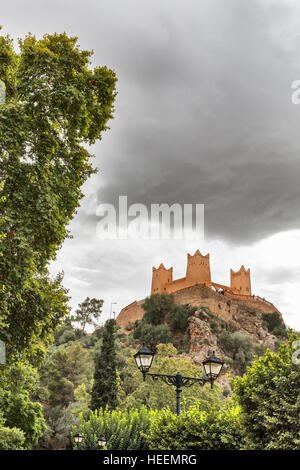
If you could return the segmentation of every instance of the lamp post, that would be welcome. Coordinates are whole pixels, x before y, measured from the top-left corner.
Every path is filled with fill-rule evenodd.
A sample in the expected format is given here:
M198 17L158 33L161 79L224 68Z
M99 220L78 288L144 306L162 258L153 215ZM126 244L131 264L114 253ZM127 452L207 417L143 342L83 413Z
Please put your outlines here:
M110 305L110 319L112 315L112 306L118 303L116 302L111 302ZM115 317L115 312L114 315Z
M221 372L224 363L222 360L215 356L215 352L203 362L204 372L204 376L200 378L190 377L185 377L178 371L176 375L158 374L152 374L148 372L152 364L154 353L144 343L139 351L134 356L137 366L142 373L145 382L147 375L151 376L153 380L161 380L168 385L172 385L176 387L177 411L177 416L180 416L181 406L181 394L183 386L189 387L198 382L201 386L208 382L211 384L211 388L213 388L214 381L217 379Z
M75 435L74 438L75 443L79 445L78 446L80 449L80 445L84 440L84 438L81 433L79 433ZM97 442L100 449L101 449L106 445L106 441L105 437L101 437L103 436L99 437L98 436ZM92 448L88 448L87 450L93 450Z

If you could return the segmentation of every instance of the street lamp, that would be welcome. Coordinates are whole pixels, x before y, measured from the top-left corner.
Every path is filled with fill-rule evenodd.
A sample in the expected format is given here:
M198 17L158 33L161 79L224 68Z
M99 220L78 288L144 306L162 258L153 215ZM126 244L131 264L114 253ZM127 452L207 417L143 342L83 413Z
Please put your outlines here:
M81 433L79 433L74 436L74 440L76 444L80 444L83 440L83 437Z
M110 318L111 320L112 312L112 306L118 303L116 302L111 302L110 305ZM115 312L114 315L115 317Z
M84 438L81 433L79 433L75 435L74 438L75 443L79 445L78 447L80 448L80 444L84 441ZM101 450L106 444L106 440L105 437L98 437L97 442ZM87 450L93 450L92 448L88 448Z
M198 382L202 387L206 382L211 382L211 388L213 388L214 381L217 379L221 372L224 363L222 360L215 356L215 352L203 362L203 365L205 374L202 378L189 377L185 377L178 371L176 375L154 374L149 373L155 353L148 348L144 343L139 351L134 356L137 366L142 373L145 382L147 375L151 376L154 381L160 379L168 385L172 385L176 387L177 405L177 415L180 416L181 406L181 397L182 387L185 386L189 387Z
M98 440L98 444L101 449L106 445L106 441L105 437L99 437Z
M213 388L213 384L220 374L223 367L224 363L222 360L215 356L215 351L213 351L213 354L204 361L203 362L204 371L208 381L210 381L211 385L211 388Z
M151 366L154 355L154 353L143 343L142 347L140 349L134 356L137 366L143 374L143 378L145 382L146 379L146 375L148 372Z

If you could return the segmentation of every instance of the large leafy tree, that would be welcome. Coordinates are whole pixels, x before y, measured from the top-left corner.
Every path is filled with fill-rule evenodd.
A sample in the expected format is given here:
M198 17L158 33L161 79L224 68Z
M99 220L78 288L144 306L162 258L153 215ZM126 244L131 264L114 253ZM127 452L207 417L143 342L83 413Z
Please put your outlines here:
M270 450L280 449L285 450L300 450L300 397L299 393L300 385L300 367L298 363L297 352L293 350L293 344L299 346L299 337L290 337L289 343L281 345L277 355L268 350L265 356L258 359L247 370L246 376L234 378L234 395L242 409L242 418L246 436L246 442L245 447L249 449ZM298 343L292 343L297 339Z
M6 342L9 358L35 352L41 340L47 342L49 335L67 312L67 294L61 284L61 277L50 279L47 269L48 262L55 258L56 253L68 235L67 226L74 215L83 195L81 186L93 172L87 145L95 143L107 128L107 122L112 116L115 93L116 77L114 72L105 67L91 68L90 63L92 52L81 50L75 37L69 37L65 34L44 35L40 40L30 34L19 42L19 51L15 52L13 41L7 36L0 36L0 78L6 86L6 102L0 106L0 182L4 183L2 196L6 198L0 209L0 233L6 233L7 237L1 240L0 274L6 290L0 294L0 339Z
M106 407L107 405L110 409L114 409L117 405L117 381L116 360L115 337L115 320L111 319L106 321L100 353L95 354L95 366L94 381L91 398L91 409L93 410Z

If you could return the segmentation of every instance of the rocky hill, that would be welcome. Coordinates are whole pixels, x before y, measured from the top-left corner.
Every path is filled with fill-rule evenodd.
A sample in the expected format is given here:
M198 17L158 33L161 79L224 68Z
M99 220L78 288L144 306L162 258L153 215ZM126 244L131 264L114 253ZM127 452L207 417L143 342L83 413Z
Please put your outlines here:
M218 356L225 358L226 365L222 376L219 381L223 387L229 388L229 382L226 372L241 375L251 361L254 354L262 355L266 348L276 351L280 342L285 340L286 330L281 314L274 305L258 297L240 298L230 297L215 291L208 287L197 285L173 293L175 304L197 307L189 319L186 331L173 330L175 347L190 356L193 363L200 365L209 352L214 350ZM134 302L122 310L117 319L120 330L128 334L133 330L137 320L141 321L145 313L143 307L144 300L138 302ZM162 323L168 324L167 320Z

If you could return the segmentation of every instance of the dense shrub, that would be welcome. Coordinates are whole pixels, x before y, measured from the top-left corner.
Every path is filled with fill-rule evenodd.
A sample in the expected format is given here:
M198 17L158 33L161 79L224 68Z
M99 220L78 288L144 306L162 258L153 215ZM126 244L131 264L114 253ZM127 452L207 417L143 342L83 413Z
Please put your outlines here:
M1 427L0 425L0 450L23 450L23 445L25 440L25 436L23 431L19 429L14 427L15 428Z
M3 430L2 435L6 435L8 439L12 439L18 446L21 441L21 434L17 430L22 431L24 438L22 442L23 449L30 449L37 443L39 438L43 435L46 429L46 424L43 416L41 404L33 401L33 397L37 391L39 379L38 371L28 364L21 363L17 363L1 370L0 377L0 426L12 429L14 433L9 433L8 429Z
M107 442L106 446L108 450L148 450L148 445L145 436L149 431L150 415L154 413L149 411L143 406L139 410L135 409L120 411L115 410L111 411L107 408L105 410L101 408L90 413L87 422L82 417L80 427L73 430L73 435L80 431L84 438L80 448L83 449L87 448L94 449L99 449L97 441L99 436L104 436Z
M155 348L158 344L162 343L164 344L173 342L173 335L168 325L162 325L164 324L154 326L145 322L141 321L136 328L133 333L133 338L138 339L141 343L145 343L148 347Z
M300 347L299 337L291 337L288 345L282 343L277 355L268 350L265 357L261 357L253 362L252 366L248 368L247 373L244 377L238 377L233 381L235 398L241 407L242 413L242 419L246 436L246 448L262 450L300 450L300 398L299 394L300 382L299 352L293 349ZM295 339L298 343L292 344Z
M172 329L177 330L186 331L188 327L190 317L194 314L197 309L197 307L191 307L187 304L185 305L174 305L168 313L167 315L167 319L168 323Z
M185 411L178 417L168 409L165 409L152 416L149 435L147 437L150 449L157 450L223 450L240 449L243 442L243 433L240 421L240 413L238 408L228 408L222 411L213 409L209 412L201 411L198 404L196 404Z
M218 341L219 344L228 355L232 357L234 366L238 373L243 374L246 370L247 365L251 363L255 354L259 355L263 354L265 349L263 345L253 343L249 335L245 335L238 331L233 332L227 331L223 331L221 335L219 336Z
M145 312L143 319L143 322L148 323L154 325L158 325L164 321L166 315L172 307L174 303L174 299L173 295L169 294L154 294L147 298L146 298L143 304L143 308Z
M275 336L282 337L282 338L287 337L287 331L285 326L278 312L274 312L272 313L267 313L262 315L262 318L269 332L275 335Z

